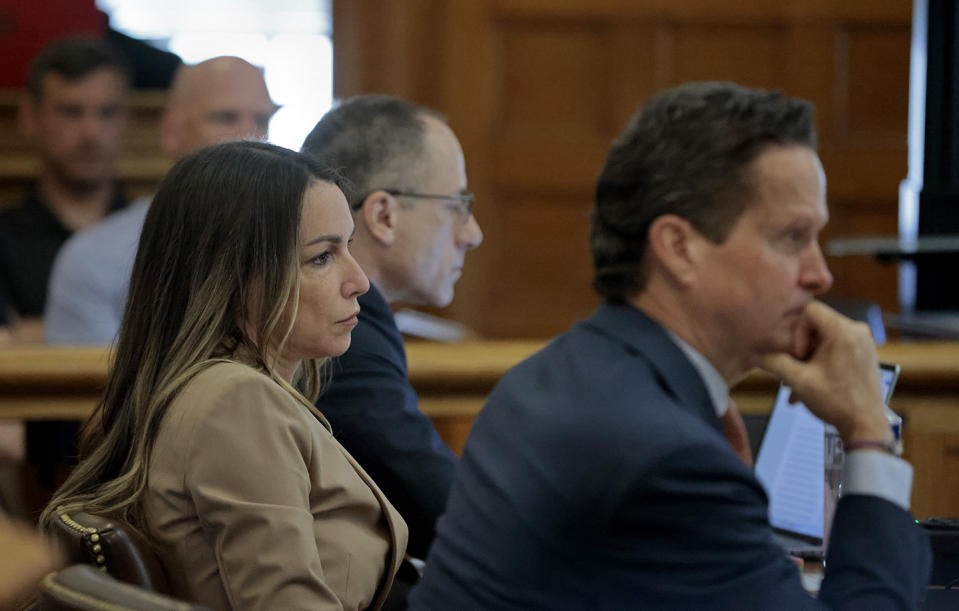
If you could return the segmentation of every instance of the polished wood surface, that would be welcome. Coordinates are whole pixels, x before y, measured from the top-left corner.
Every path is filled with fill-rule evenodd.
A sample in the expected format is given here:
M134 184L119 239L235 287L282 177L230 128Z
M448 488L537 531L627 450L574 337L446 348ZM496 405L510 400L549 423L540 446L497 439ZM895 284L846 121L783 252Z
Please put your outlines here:
M465 150L470 188L477 193L476 213L485 233L485 244L469 254L454 302L443 314L469 325L483 337L544 339L560 332L595 307L587 239L594 182L612 141L641 102L658 90L689 80L733 80L753 87L778 88L816 103L821 156L828 176L831 219L822 239L897 232L899 182L905 178L911 0L797 0L780 4L765 1L575 0L338 0L333 2L334 82L336 98L371 92L394 93L443 111L458 134ZM158 123L164 92L133 92L130 128L118 168L131 196L151 193L170 165L159 149ZM872 300L891 312L897 309L897 268L863 256L829 257L836 282L829 296ZM36 159L16 128L16 110L21 91L0 90L0 206L14 203L36 171Z
M640 104L656 91L690 80L732 80L751 87L776 88L815 103L821 155L828 178L831 220L822 238L897 233L898 184L907 175L907 122L911 0L794 0L790 2L703 0L591 0L391 0L345 0L333 2L336 97L376 92L397 94L444 111L463 144L471 190L477 192L476 215L485 233L484 245L468 255L454 303L444 312L490 338L546 338L560 332L595 306L587 241L589 213L595 181L611 143ZM828 259L837 281L829 296L868 299L888 310L897 310L897 268L861 255Z
M907 458L915 468L913 505L916 516L942 515L959 516L959 343L895 343L880 348L880 359L902 365L902 374L891 406L904 417L904 442ZM496 341L443 344L413 341L408 344L410 379L419 394L421 409L432 418L441 435L458 453L462 450L473 420L482 407L490 390L507 370L545 345L539 341ZM108 351L100 348L58 348L39 346L0 346L0 419L84 419L92 411L105 385L110 355ZM768 414L778 382L767 374L756 371L734 389L732 395L743 414Z

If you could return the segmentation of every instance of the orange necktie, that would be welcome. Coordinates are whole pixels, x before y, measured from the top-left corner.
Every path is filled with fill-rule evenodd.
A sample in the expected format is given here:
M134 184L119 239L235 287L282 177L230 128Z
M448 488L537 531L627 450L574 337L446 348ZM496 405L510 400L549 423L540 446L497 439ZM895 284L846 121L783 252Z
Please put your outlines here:
M732 399L729 399L727 411L722 418L725 435L735 453L739 456L751 470L753 467L753 458L745 425L741 415Z

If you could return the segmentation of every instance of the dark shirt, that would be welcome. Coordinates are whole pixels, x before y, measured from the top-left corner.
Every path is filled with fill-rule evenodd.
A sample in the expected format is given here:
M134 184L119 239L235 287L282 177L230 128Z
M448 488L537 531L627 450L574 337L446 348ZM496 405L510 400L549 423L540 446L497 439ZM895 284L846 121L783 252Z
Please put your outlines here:
M41 199L36 188L32 186L19 206L0 210L0 293L6 296L10 308L21 316L38 317L43 315L49 275L56 255L62 245L72 233L50 210ZM127 204L122 189L118 188L110 205L109 211L117 210Z
M2 285L0 285L0 327L6 326L7 322L7 300L4 293Z
M444 509L457 459L455 455L442 441L428 417L419 411L417 395L409 382L405 349L392 312L382 295L371 285L370 291L358 299L361 309L358 326L353 330L351 345L346 353L334 361L332 383L315 404L331 423L333 434L372 478L403 517L409 528L408 553L415 557L424 558L435 534L435 524Z
M9 307L20 316L38 317L43 315L49 276L57 253L62 245L71 235L71 230L64 226L40 198L36 186L31 186L19 206L0 210L0 297L6 296ZM73 421L28 421L26 428L27 461L37 470L37 477L42 486L53 486L57 472L76 463L78 422ZM111 213L127 204L122 188L118 186L109 207Z

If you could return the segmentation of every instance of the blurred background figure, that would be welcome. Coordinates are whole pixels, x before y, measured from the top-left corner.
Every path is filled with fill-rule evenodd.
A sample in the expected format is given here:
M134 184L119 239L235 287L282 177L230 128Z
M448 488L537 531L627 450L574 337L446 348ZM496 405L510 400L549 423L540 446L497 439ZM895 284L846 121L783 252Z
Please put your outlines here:
M129 68L124 58L106 42L90 37L71 37L52 42L32 62L26 87L19 108L19 127L38 157L38 173L19 203L0 211L0 327L5 326L8 315L14 317L18 337L28 340L39 339L48 279L55 255L71 234L95 223L107 214L124 206L127 202L116 177L116 165L126 123ZM23 425L19 422L2 422L0 426L0 461L20 461L23 455Z
M133 261L140 232L151 198L146 196L136 201L127 210L72 238L64 247L54 266L49 287L49 301L45 316L45 339L48 344L69 345L85 344L108 345L114 340L121 321ZM269 121L277 109L268 92L261 69L237 57L218 57L193 65L184 66L177 72L161 122L160 138L163 151L175 160L201 147L239 139L262 140L266 138Z
M139 236L152 197L143 197L118 213L70 239L57 258L51 275L48 302L44 320L46 343L59 345L95 344L106 345L113 341L120 326ZM260 69L237 57L219 57L178 69L160 125L161 146L169 157L177 159L203 146L247 138L261 141L266 137L269 120L277 108L270 97ZM44 491L37 496L49 496L50 489L76 461L76 439L79 423L74 421L31 423L27 429L27 452L30 463L36 465Z
M110 212L125 206L126 200L116 179L116 164L123 137L127 110L128 65L121 55L106 43L93 38L79 37L56 41L46 48L33 62L27 87L20 106L19 122L21 130L36 152L39 162L38 176L18 205L0 211L0 288L10 301L9 306L20 318L39 317L43 312L48 275L55 256L63 242L74 232L94 224Z

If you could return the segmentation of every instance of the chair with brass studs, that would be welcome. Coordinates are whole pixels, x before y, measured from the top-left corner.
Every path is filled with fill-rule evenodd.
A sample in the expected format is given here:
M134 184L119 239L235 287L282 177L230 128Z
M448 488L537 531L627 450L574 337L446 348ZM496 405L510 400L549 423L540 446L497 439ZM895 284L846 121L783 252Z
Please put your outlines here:
M119 581L87 564L79 564L48 574L41 584L40 592L35 611L210 611L206 608L198 606Z
M118 520L78 511L68 513L59 511L51 531L68 564L86 564L95 566L119 581L135 585L145 589L166 594L171 593L167 578L159 559L147 540L132 527Z

